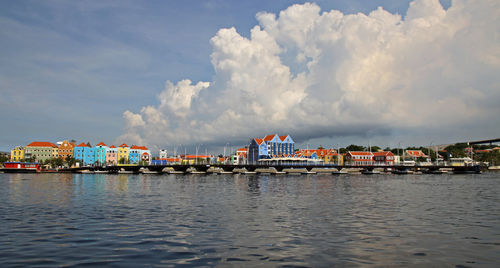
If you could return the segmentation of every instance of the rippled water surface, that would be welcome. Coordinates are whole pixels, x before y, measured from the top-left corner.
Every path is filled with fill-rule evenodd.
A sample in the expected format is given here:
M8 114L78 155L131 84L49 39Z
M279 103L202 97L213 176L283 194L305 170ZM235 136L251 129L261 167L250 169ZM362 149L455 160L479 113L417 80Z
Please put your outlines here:
M125 175L63 174L0 174L0 267L110 266L123 267L152 266L236 266L256 267L298 266L315 267L348 266L395 266L500 267L500 173L485 173L478 175L376 175L372 176L358 175L332 176L328 175L290 176L230 175Z

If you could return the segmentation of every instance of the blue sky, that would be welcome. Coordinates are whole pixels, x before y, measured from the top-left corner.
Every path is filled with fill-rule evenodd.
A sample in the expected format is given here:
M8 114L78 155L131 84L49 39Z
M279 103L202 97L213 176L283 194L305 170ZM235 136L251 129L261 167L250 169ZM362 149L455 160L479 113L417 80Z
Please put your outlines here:
M277 14L294 4L302 4L306 1L216 1L0 1L0 93L0 122L3 129L0 141L0 150L5 151L17 145L24 145L34 140L51 141L70 139L82 141L114 143L124 133L124 111L130 111L139 115L142 108L159 104L158 96L164 88L167 80L175 84L184 79L189 79L195 83L199 81L221 81L213 78L217 75L210 57L215 47L210 41L221 29L234 27L240 36L251 39L250 29L259 24L255 14L262 11ZM363 13L368 14L379 6L391 14L399 14L405 17L410 1L367 1L315 1L322 11L338 10L345 14ZM338 138L342 143L359 143L366 140L366 131L359 134L344 130ZM300 131L301 142L328 143L336 135L311 136L312 140L308 141L307 131ZM388 144L393 137L385 135L386 131L374 128L368 131L373 140ZM486 133L466 133L450 139L435 139L444 142L462 138L468 135L480 138L496 132L494 128ZM417 143L428 138L425 131L411 138L407 143ZM389 133L405 133L405 126L392 129ZM228 133L228 140L234 139L235 144L243 139ZM277 127L268 131L294 131L290 129ZM450 1L440 1L446 10L451 6ZM152 142L160 147L168 145L169 139L164 142ZM214 140L193 141L216 144ZM142 140L147 140L149 136L141 134ZM491 67L484 67L489 71L497 71ZM171 140L176 143L187 142Z

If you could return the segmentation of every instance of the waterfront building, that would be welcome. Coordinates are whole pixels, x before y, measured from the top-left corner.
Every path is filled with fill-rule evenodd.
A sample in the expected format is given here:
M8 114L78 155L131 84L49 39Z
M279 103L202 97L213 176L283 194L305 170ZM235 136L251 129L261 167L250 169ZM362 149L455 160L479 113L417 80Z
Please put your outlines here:
M182 161L182 159L177 157L172 157L170 158L161 158L156 160L152 160L152 165L159 165L176 164L180 164Z
M291 137L288 135L284 135L286 136L279 136L280 140L280 141L278 144L278 150L277 152L279 156L281 154L287 156L294 154L295 150L295 144Z
M139 163L140 160L141 150L142 152L141 147L133 145L133 146L130 147L129 152L129 163L131 164L135 164Z
M429 162L430 162L430 157L425 154L424 154L422 150L405 150L404 154L404 158L406 159L410 159L414 161L418 161L420 159L424 159L424 161Z
M150 165L152 160L151 153L149 149L146 148L148 147L143 146L141 150L142 150L141 155L141 161L146 165Z
M168 154L167 149L161 149L159 152L159 159L164 159L168 158Z
M150 164L151 156L151 154L149 150L144 146L139 146L133 145L129 150L129 163L132 164L137 164L141 162L145 164Z
M266 144L268 148L268 157L275 157L279 155L279 146L281 143L281 141L278 135L274 134L272 135L268 135L263 138L265 139L263 139Z
M95 164L99 166L107 164L106 163L106 152L108 148L108 146L102 142L101 142L97 144L94 149L95 157Z
M298 150L295 155L298 157L312 159L317 159L321 161L326 164L342 164L342 157L338 155L337 151L334 149L301 149L303 150Z
M129 159L129 149L128 145L124 144L121 144L118 148L118 163L128 163Z
M375 164L388 165L394 165L395 163L395 158L394 154L390 151L381 151L379 152L373 152L373 162L374 160Z
M344 158L346 163L348 163L352 165L369 165L373 164L373 153L371 152L357 151L350 151L346 153Z
M17 146L19 147L16 147L12 150L11 151L10 160L13 161L20 161L24 160L24 158L25 148L21 146Z
M87 166L88 165L93 165L95 162L95 149L88 144L86 144L82 142L82 143L74 148L74 159L82 161L83 165Z
M290 157L294 154L295 150L295 144L292 138L288 135L283 136L279 136L276 134L271 134L273 135L268 135L261 139L256 138L252 139L248 148L248 158L250 162L255 162L261 159L267 159L279 157Z
M238 150L237 148L236 154L238 161L239 165L240 164L246 163L247 159L248 152L248 148L239 148Z
M50 142L32 142L25 147L25 152L24 154L25 158L29 158L33 157L38 161L44 161L54 157L54 155L57 155L57 146L54 144Z
M209 164L213 156L209 155L181 155L181 163L184 164Z
M268 153L268 147L264 140L259 138L255 138L253 139L252 139L248 149L249 149L248 154L248 158L250 163L255 163L260 159L268 158L269 154Z
M74 157L74 150L75 144L65 140L60 143L57 149L57 157L62 159L65 160L68 156L73 157Z
M118 149L113 145L108 148L107 147L106 154L106 164L109 165L117 165L118 161Z

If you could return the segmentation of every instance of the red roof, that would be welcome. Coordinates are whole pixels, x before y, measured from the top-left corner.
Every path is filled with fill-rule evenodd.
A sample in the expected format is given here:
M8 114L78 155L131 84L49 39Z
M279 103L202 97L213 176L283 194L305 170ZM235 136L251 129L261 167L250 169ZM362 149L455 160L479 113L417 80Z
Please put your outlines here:
M88 145L82 142L81 144L76 147L90 147Z
M280 140L283 141L289 136L287 135L285 136L279 136Z
M128 145L124 144L123 144L118 147L123 147L121 148L125 147L128 147Z
M417 157L427 157L427 155L426 155L420 150L406 150L406 151L410 156Z
M273 135L269 135L265 136L264 141L269 141L273 139L276 135L277 134L271 134Z
M258 145L261 145L262 144L264 140L259 138L256 138L254 139Z
M238 151L236 152L248 152L248 148L240 148L236 150Z
M100 143L95 146L108 146L102 142L100 142Z
M51 147L56 148L58 147L54 144L50 142L33 142L29 144L28 143L27 148L28 146L33 147Z
M389 151L382 151L380 152L373 152L373 155L376 156L393 156L393 153Z
M349 151L348 154L355 155L371 156L374 154L372 152L368 152L354 151Z
M108 148L117 148L113 145Z
M138 146L134 145L129 149L134 149L145 150L149 150L144 146Z

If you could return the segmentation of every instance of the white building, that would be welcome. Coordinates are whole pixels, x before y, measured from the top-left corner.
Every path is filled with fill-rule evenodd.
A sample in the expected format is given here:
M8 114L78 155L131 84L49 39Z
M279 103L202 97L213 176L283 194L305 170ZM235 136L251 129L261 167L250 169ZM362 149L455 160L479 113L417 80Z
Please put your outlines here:
M159 157L160 159L164 159L168 158L168 156L167 149L161 149L159 152Z

